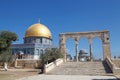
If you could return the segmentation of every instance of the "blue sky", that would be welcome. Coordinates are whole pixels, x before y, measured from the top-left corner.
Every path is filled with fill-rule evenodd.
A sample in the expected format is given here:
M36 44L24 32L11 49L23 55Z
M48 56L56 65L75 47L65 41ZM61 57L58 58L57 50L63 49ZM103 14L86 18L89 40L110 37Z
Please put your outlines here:
M120 39L119 35L120 33L119 28L120 30L120 0L0 0L0 30L8 30L17 33L19 37L19 41L15 42L16 43L23 43L23 39L25 32L30 25L37 23L39 18L40 18L42 24L46 25L51 31L52 32L53 40L53 44L58 45L59 45L59 33L70 32L81 32L88 31L105 30L109 30L110 32L110 37L111 51L112 55L115 55L120 56L120 47L119 43ZM102 44L100 40L99 39L95 39L93 45L93 52L95 53L94 56L101 56L102 50ZM79 50L82 49L86 49L89 53L89 50L88 43L86 39L81 39L79 42ZM68 40L67 45L67 47L72 55L74 55L74 43L71 38L71 40Z

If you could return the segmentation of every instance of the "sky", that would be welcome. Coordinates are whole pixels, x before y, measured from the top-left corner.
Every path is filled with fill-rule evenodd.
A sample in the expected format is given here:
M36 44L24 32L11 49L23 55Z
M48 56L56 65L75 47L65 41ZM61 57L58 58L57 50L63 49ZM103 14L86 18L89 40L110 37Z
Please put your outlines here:
M120 0L0 0L0 30L8 30L12 32L14 32L19 36L19 40L15 42L14 43L14 44L23 43L23 38L25 34L25 31L33 24L38 23L38 19L40 19L40 23L43 24L49 28L52 34L53 40L53 44L59 46L59 35L60 33L73 32L79 32L92 31L105 30L109 30L110 32L110 44L111 52L112 56L120 56L120 42L119 44L120 38L119 36L120 32ZM102 43L100 39L97 39L93 40L93 52L95 57L103 56L102 55ZM66 45L69 53L73 56L75 55L75 51L74 46L75 48L74 41L71 39L67 41ZM83 49L87 51L89 54L89 45L87 39L84 39L84 38L79 41L79 50Z

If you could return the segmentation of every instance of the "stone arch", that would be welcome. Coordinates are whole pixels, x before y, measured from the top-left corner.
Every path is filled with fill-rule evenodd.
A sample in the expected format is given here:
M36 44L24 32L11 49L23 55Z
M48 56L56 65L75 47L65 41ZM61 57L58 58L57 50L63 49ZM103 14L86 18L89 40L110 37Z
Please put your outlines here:
M80 55L77 57L79 57L79 61L81 61L80 56L82 54L79 54L81 50L82 51L85 51L86 52L88 56L90 56L89 47L89 42L88 37L84 37L84 36L80 38L78 42L79 46L78 44L79 49L78 47L79 50L78 54ZM89 57L88 58L89 60Z
M96 38L95 36L92 40L93 54L92 52L94 60L103 60L103 56L104 56L103 52L102 43L102 39L101 38L96 36ZM99 50L99 51L98 52L98 50ZM96 58L96 56L97 56L97 57Z
M70 39L74 40L75 42L75 38L73 37L67 37L65 42L66 42Z
M62 33L59 35L60 39L59 44L60 42L60 47L61 53L62 53L64 57L64 61L66 62L66 53L65 55L66 51L66 41L67 39L72 37L73 39L74 37L76 49L76 61L78 61L78 41L82 36L87 37L89 41L90 52L90 56L91 62L93 60L92 55L92 42L93 38L98 37L100 37L102 41L103 49L104 59L107 57L111 58L110 50L109 35L109 31L93 31L91 32L76 32L66 33Z
M67 56L67 52L71 57L73 59L70 60L70 57L67 57L66 58L67 61L70 61L74 59L75 51L75 42L74 38L68 38L66 41L66 53L67 51L66 56ZM72 50L72 51L71 52L71 50Z
M100 39L102 42L102 38L99 36L95 36L91 39L94 40L96 38Z

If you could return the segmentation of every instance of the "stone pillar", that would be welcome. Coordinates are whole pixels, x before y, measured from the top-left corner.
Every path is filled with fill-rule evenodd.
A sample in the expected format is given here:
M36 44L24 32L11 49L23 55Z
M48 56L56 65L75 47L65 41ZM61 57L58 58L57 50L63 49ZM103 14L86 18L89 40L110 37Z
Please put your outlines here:
M60 47L61 54L62 52L64 62L66 62L66 48L65 44L62 44L61 49Z
M76 52L76 60L78 63L78 40L75 40L75 44Z
M89 40L89 44L90 56L90 61L93 61L92 49L92 38L90 36Z
M110 44L108 43L103 43L103 59L105 59L107 57L111 58L110 48Z
M103 59L105 59L107 57L111 58L110 47L110 39L109 32L107 32L103 34L102 42L103 44Z
M59 40L60 50L61 52L63 57L63 61L66 62L66 39L64 35L58 35L60 36L60 40L59 38L60 42Z
M92 50L92 43L89 44L90 50L90 61L93 61Z

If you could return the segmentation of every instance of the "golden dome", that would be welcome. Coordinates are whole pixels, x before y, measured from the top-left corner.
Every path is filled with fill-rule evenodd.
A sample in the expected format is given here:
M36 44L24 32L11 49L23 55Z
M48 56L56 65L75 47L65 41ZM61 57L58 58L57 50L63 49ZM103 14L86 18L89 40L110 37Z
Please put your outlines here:
M25 37L45 37L51 39L52 39L51 33L49 29L45 26L43 24L37 23L38 24L34 24L30 26L27 30L25 34Z

